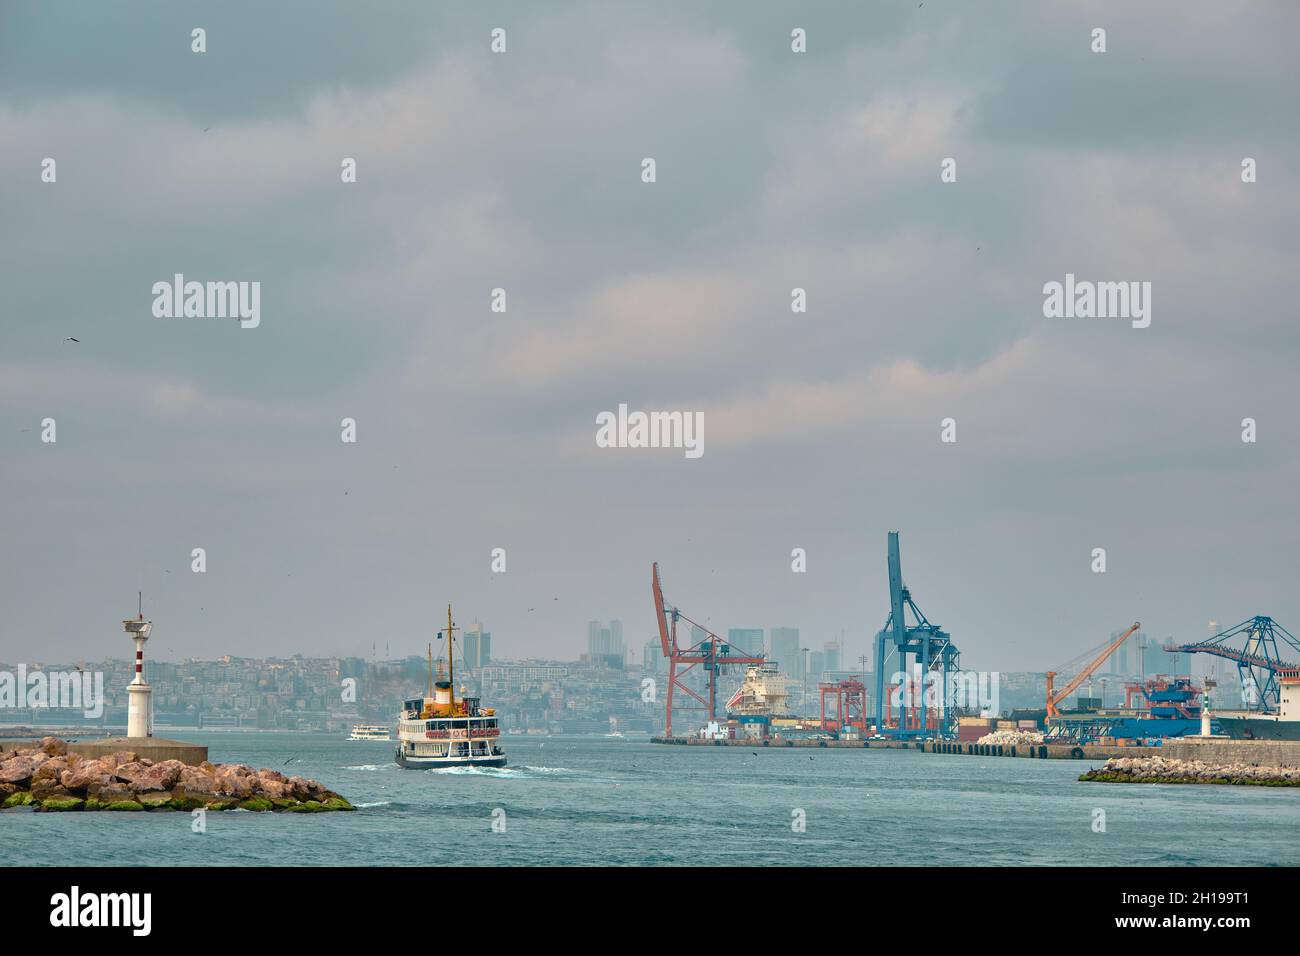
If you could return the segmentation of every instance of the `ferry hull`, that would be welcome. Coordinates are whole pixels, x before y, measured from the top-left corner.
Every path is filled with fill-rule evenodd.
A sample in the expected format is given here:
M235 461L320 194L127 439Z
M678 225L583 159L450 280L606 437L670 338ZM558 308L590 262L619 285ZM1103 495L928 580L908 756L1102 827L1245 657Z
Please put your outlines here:
M507 757L503 755L458 758L436 757L411 757L399 752L395 756L395 761L399 767L406 769L426 769L469 766L504 767L507 763Z

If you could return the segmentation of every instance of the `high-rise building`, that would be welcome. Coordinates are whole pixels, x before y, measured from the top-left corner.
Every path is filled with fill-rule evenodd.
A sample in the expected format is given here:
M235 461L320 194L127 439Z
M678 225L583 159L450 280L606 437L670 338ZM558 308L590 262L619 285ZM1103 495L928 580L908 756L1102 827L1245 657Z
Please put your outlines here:
M764 633L762 628L733 628L728 630L727 641L735 648L737 653L748 655L756 655L763 652L764 640ZM701 633L701 639L705 636Z
M841 646L839 642L835 641L829 641L824 643L823 648L824 670L829 671L839 671L841 668Z
M458 639L461 650L461 662L464 667L471 669L476 669L487 665L491 659L490 649L491 639L491 632L482 630L482 624L475 621L470 627L466 628Z
M808 655L808 676L810 681L820 680L822 673L828 669L826 666L826 652L822 651L811 651Z
M777 662L782 673L795 680L802 681L804 674L804 666L803 655L800 650L799 629L787 627L771 627L768 632L768 658Z
M602 627L599 621L590 621L588 625L588 634L587 659L590 663L620 668L626 665L626 651L623 641L621 620L612 620L609 627Z

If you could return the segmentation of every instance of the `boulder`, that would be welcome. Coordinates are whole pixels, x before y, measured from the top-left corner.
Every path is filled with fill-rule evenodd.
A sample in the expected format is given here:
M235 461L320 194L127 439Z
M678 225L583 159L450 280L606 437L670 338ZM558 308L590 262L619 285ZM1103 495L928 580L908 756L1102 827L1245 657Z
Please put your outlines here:
M43 753L25 753L14 756L0 765L0 783L11 783L26 785L31 781L36 771L49 757Z
M238 773L226 767L220 767L214 775L215 787L215 792L221 795L245 798L254 793L250 777Z
M61 739L51 736L43 737L38 746L39 750L49 756L66 756L68 752L66 742Z
M268 779L257 778L257 791L270 799L285 799L287 791L286 785L283 781Z
M31 785L30 792L34 800L42 803L46 800L54 798L77 797L81 796L63 787L58 781L43 780Z
M33 774L33 781L45 779L59 780L62 773L71 765L69 757L61 756L56 756L48 759Z
M133 800L136 796L129 785L115 780L110 779L109 781L88 787L86 793L88 799L92 799L101 805Z
M73 769L63 771L59 778L62 784L67 790L75 792L83 792L94 786L106 784L113 780L113 774L97 762L89 761L81 764Z
M118 768L117 776L130 782L133 790L139 793L170 790L179 779L185 765L177 760L167 760L147 766L136 765L137 769L124 776L123 771L127 765Z

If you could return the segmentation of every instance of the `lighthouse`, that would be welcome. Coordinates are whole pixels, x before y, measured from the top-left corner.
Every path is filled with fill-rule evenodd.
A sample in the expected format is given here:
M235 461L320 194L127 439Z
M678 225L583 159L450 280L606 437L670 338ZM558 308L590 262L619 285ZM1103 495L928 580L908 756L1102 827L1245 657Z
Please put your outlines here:
M68 752L90 758L105 757L121 751L130 751L142 758L146 757L156 763L167 760L176 760L189 766L197 766L208 759L208 746L153 735L152 687L145 681L143 674L144 647L152 628L152 622L144 620L141 596L138 619L122 621L123 629L135 644L135 677L128 686L127 736L116 736L68 743Z
M141 612L137 620L123 620L123 627L127 634L131 636L135 644L135 673L133 681L128 685L128 705L127 738L146 738L152 736L152 689L143 677L143 664L144 646L150 634L152 623L145 621Z

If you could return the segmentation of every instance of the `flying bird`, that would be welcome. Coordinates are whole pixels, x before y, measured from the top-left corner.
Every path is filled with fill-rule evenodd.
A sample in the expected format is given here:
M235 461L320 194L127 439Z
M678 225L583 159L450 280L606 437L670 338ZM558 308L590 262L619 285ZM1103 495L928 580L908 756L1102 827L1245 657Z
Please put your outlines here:
M74 337L68 336L70 337L65 337L64 341L69 342L78 343L79 345L80 340Z

